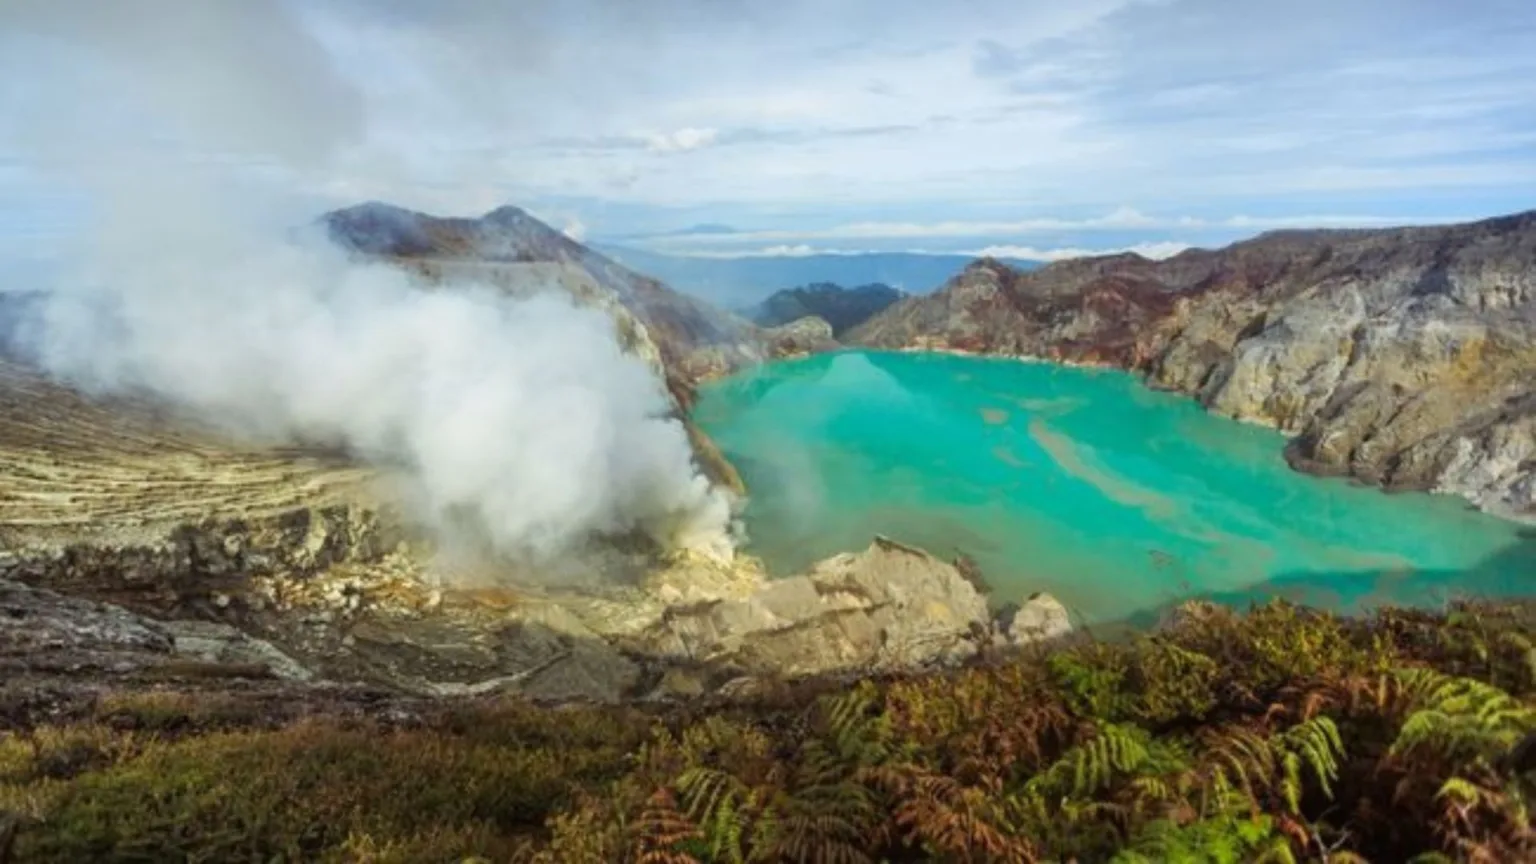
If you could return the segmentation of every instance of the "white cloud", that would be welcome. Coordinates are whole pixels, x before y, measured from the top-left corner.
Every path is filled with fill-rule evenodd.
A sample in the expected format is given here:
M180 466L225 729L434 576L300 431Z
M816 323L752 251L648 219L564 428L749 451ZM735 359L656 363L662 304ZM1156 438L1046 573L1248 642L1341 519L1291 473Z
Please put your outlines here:
M867 254L875 250L830 248L818 247L807 244L798 244L792 245L783 244L760 248L748 248L729 250L714 250L696 249L671 253L680 257L712 259L733 259L755 257L806 257L818 255L856 255Z
M1308 213L1490 214L1527 206L1536 183L1536 96L1527 84L1536 74L1536 5L1503 2L1450 5L1419 0L1298 0L1292 5L1224 0L973 0L956 6L909 0L743 2L578 0L487 4L464 0L335 0L303 5L305 21L329 56L298 56L301 67L334 65L343 73L304 100L331 123L308 125L356 147L315 182L447 212L474 213L504 201L581 211L595 225L598 206L623 212L600 223L636 233L678 209L728 208L736 225L841 227L831 234L761 233L743 240L761 247L831 240L962 238L977 230L998 241L1057 232L1161 232L1169 220L1137 223L1138 213L1275 213L1305 225ZM0 133L31 84L21 77L0 88ZM197 100L225 84L217 70L179 87L177 99ZM1050 239L1050 244L1091 246L1082 235ZM1202 230L1250 230L1211 219ZM359 129L353 98L369 109ZM1087 212L1107 214L1097 219L1057 218Z
M1079 248L1041 248L1013 245L994 245L964 253L978 257L1009 258L1052 262L1077 258L1116 254L1133 253L1154 260L1170 258L1188 249L1193 248L1192 244L1170 241L1135 244L1127 247L1101 249Z
M718 139L718 130L711 128L700 128L687 127L668 133L654 133L643 136L652 152L664 153L685 152L710 146Z
M1140 243L1122 247L1038 247L1018 245L991 245L982 248L944 251L921 248L911 248L896 250L908 254L1008 258L1041 261L1053 261L1131 252L1156 260L1168 258L1193 247L1192 244L1170 241ZM729 250L715 250L697 249L673 253L680 257L708 259L732 259L766 257L806 257L818 255L851 256L884 253L893 250L834 248L800 244Z
M1170 229L1228 229L1263 230L1284 228L1371 227L1451 221L1446 216L1300 215L1257 217L1241 215L1218 219L1189 216L1153 217L1128 207L1120 207L1101 217L1069 219L1047 217L1002 221L947 221L928 223L902 222L858 222L817 229L782 229L763 231L726 232L686 237L659 235L647 239L650 244L660 247L682 244L709 243L725 245L785 241L783 248L802 248L786 241L845 240L850 239L875 240L966 238L1071 233L1092 233Z

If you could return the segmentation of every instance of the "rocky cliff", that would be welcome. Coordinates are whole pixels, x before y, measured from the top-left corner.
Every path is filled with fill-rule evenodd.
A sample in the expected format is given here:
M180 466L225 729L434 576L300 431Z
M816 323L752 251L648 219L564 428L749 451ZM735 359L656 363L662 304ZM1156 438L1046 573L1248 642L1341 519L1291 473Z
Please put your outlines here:
M937 293L904 300L852 331L846 342L880 348L954 350L1116 366L1145 374L1153 385L1189 393L1218 414L1271 424L1294 437L1287 453L1293 465L1308 471L1344 474L1393 489L1429 489L1458 494L1490 511L1536 518L1536 211L1469 224L1377 230L1276 232L1215 251L1191 250L1161 262L1126 254L1073 260L1025 273L991 260L977 261Z

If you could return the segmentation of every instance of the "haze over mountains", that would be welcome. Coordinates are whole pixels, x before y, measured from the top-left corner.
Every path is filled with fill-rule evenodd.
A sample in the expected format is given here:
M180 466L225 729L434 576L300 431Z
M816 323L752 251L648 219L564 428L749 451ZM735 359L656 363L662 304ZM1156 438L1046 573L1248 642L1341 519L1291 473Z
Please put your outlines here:
M879 283L914 295L933 291L962 270L975 256L905 252L870 252L845 254L751 255L725 258L663 254L632 247L595 243L593 247L633 269L652 275L676 289L727 309L743 309L760 302L774 292L816 283L832 283L847 287ZM1026 271L1039 266L1041 262L1014 258L1004 258L1010 265Z

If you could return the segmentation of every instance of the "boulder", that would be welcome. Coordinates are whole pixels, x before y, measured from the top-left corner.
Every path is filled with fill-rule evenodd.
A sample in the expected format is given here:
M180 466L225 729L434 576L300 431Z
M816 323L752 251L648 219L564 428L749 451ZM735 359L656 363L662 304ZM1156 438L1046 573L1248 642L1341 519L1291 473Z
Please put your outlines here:
M878 537L866 551L833 556L801 575L768 581L748 595L670 607L657 624L640 635L634 647L641 653L679 661L737 667L749 673L795 677L847 671L881 671L959 662L974 655L990 629L986 599L950 564L920 550Z
M310 681L310 671L270 644L226 624L202 621L155 621L116 605L72 597L0 578L0 679L102 679L146 673L159 677L201 670L201 678L220 673L229 677L268 676L295 681Z
M384 684L406 692L432 696L470 696L496 692L518 693L536 700L615 702L627 697L639 681L641 669L602 639L559 630L539 622L508 616L439 613L417 617L379 616L355 623L337 661L339 670L352 666L353 676Z
M1073 629L1067 608L1049 593L1037 592L1016 608L1004 621L1000 621L1003 636L1007 644L1020 646L1057 639L1070 633Z

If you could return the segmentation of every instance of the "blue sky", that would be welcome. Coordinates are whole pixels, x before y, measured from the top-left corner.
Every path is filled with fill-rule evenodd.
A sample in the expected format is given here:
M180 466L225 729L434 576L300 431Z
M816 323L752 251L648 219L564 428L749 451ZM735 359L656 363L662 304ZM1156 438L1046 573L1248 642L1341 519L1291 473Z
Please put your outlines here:
M153 28L105 15L77 51L57 42L68 7L104 16L84 0L6 0L22 11L3 28L0 71L0 257L36 257L77 211L70 196L36 164L45 149L27 145L39 112L101 109L78 137L103 151L147 145L141 116L119 104L142 88L159 89L154 108L198 108L217 134L184 135L203 152L224 147L291 189L294 212L376 198L441 213L476 213L507 202L522 205L576 236L686 254L883 250L982 251L1039 257L1133 247L1152 253L1225 242L1273 227L1389 224L1474 218L1536 207L1536 4L1525 0L1072 0L782 0L582 0L496 4L462 0L258 0L191 17L169 0L122 0ZM104 58L134 73L103 72L111 87L81 84L77 70Z

